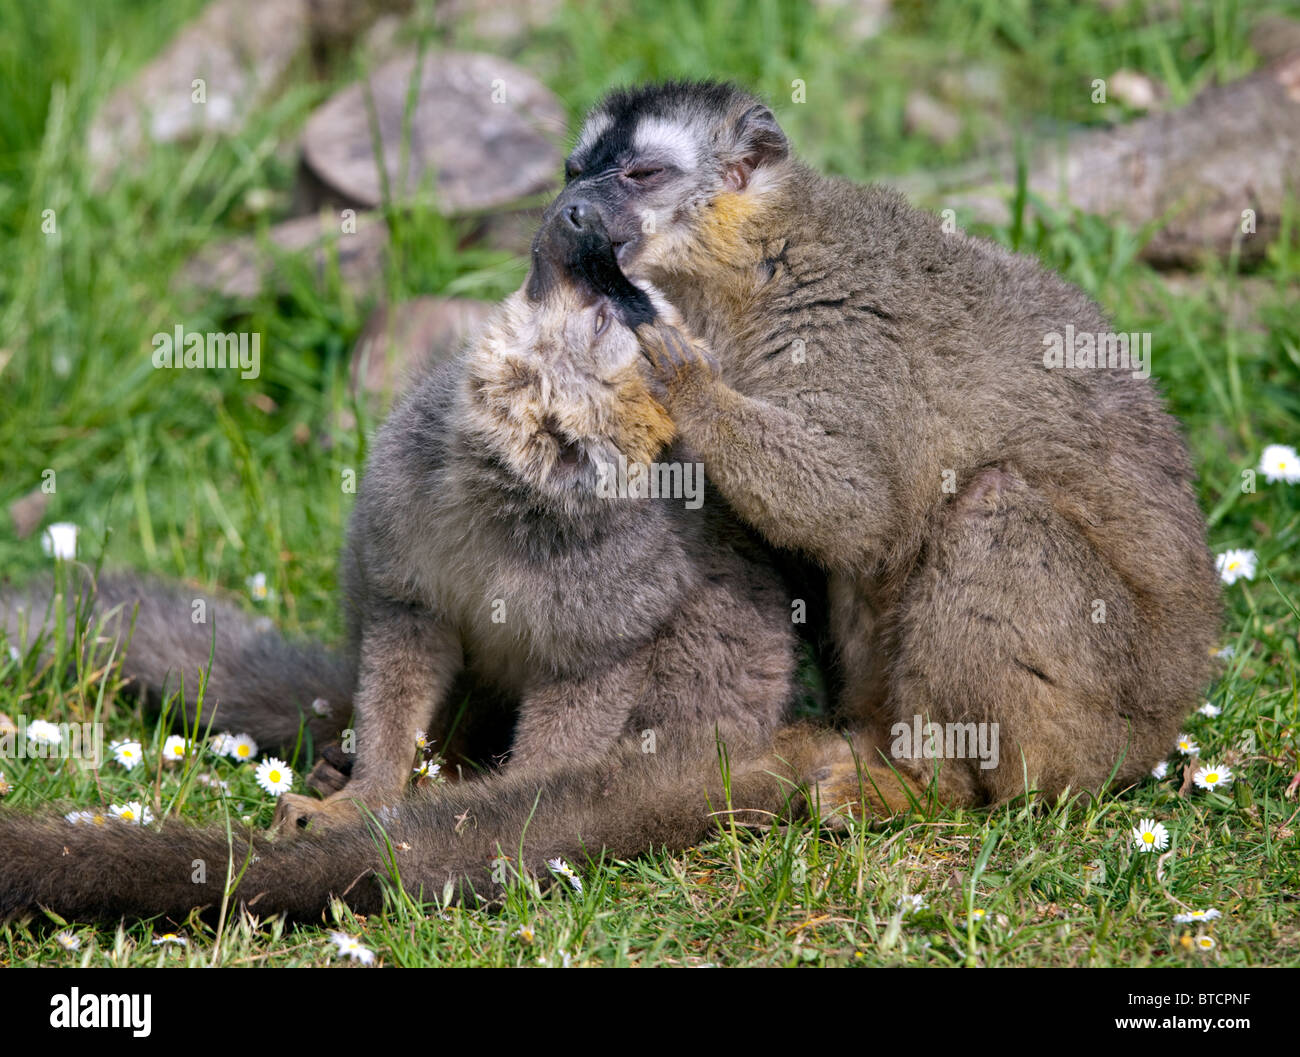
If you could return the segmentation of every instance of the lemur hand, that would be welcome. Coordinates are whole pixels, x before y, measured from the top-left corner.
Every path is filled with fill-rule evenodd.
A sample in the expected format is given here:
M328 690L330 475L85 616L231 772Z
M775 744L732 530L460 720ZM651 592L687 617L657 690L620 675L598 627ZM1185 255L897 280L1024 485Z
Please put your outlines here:
M648 373L657 395L671 402L709 385L718 378L720 371L719 363L703 343L691 340L681 330L661 320L654 323L643 324L637 328L637 335L642 353L648 365Z

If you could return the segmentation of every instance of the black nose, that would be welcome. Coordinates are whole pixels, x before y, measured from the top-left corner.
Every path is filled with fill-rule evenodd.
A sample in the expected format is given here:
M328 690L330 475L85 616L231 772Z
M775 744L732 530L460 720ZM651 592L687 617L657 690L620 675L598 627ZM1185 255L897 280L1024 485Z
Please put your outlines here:
M598 215L593 205L588 201L580 199L571 203L564 209L562 214L565 222L575 231L579 233L585 233L595 226L598 220Z

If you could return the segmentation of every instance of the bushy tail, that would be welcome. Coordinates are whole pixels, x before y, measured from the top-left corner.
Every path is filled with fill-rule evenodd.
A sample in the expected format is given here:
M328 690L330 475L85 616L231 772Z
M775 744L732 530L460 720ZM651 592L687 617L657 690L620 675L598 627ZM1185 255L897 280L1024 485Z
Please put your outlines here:
M72 622L78 610L98 637L118 640L123 674L158 701L183 685L187 717L204 729L212 718L212 729L250 733L262 746L293 745L304 719L317 742L331 739L342 729L351 712L353 677L349 664L316 644L294 644L223 599L193 588L121 574L104 574L95 581L78 572L77 586L62 602L65 642L73 642ZM30 643L39 634L51 634L57 620L53 585L46 579L22 590L0 592L0 625L11 644ZM211 666L203 697L202 715L196 717L200 673L207 670ZM100 645L99 656L109 652Z
M547 878L547 860L562 858L575 869L602 853L626 859L654 849L682 850L701 841L726 820L766 821L801 813L807 802L800 788L814 782L848 751L836 734L792 728L781 734L776 745L755 746L733 739L727 745L726 781L715 732L701 731L654 755L643 754L640 740L630 739L611 754L543 774L500 775L449 786L404 803L388 817L272 842L238 836L229 841L224 830L165 823L160 829L110 821L102 826L0 813L0 919L48 908L73 921L163 914L179 920L195 908L221 906L228 874L244 871L229 899L261 915L317 916L336 897L367 914L382 908L384 878L399 878L407 892L427 900L449 889L459 897L496 898L515 871Z

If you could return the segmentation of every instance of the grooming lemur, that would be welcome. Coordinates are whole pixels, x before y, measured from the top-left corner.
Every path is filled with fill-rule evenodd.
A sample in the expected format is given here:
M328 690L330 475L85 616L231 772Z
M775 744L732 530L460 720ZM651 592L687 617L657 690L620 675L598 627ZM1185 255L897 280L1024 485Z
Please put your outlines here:
M842 705L864 760L883 785L901 770L914 791L935 779L942 802L983 804L1034 788L1047 795L1137 780L1164 757L1210 674L1210 648L1220 628L1220 594L1185 446L1145 372L1103 353L1101 367L1050 365L1044 349L1071 332L1105 350L1112 327L1090 298L1031 259L952 230L888 190L825 177L797 162L769 107L729 84L675 83L614 92L591 112L566 163L566 186L549 211L579 229L598 222L615 238L625 273L654 283L682 315L689 330L663 318L640 328L652 374L681 438L703 458L710 479L737 513L774 544L804 552L828 570L832 628L846 688ZM928 758L897 735L918 722L997 725L1001 760ZM860 774L847 765L843 781L856 787Z

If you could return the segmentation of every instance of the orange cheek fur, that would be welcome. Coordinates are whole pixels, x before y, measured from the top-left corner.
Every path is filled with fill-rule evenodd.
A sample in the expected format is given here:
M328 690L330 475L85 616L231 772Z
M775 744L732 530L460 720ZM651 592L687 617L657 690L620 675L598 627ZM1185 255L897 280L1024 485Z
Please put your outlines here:
M650 393L636 366L628 366L611 379L615 386L614 432L612 438L620 451L632 462L650 463L674 437L677 428L664 408Z
M735 192L723 192L714 199L712 205L702 216L697 243L700 256L732 262L740 261L745 252L745 243L740 233L756 211L758 203L753 196Z

